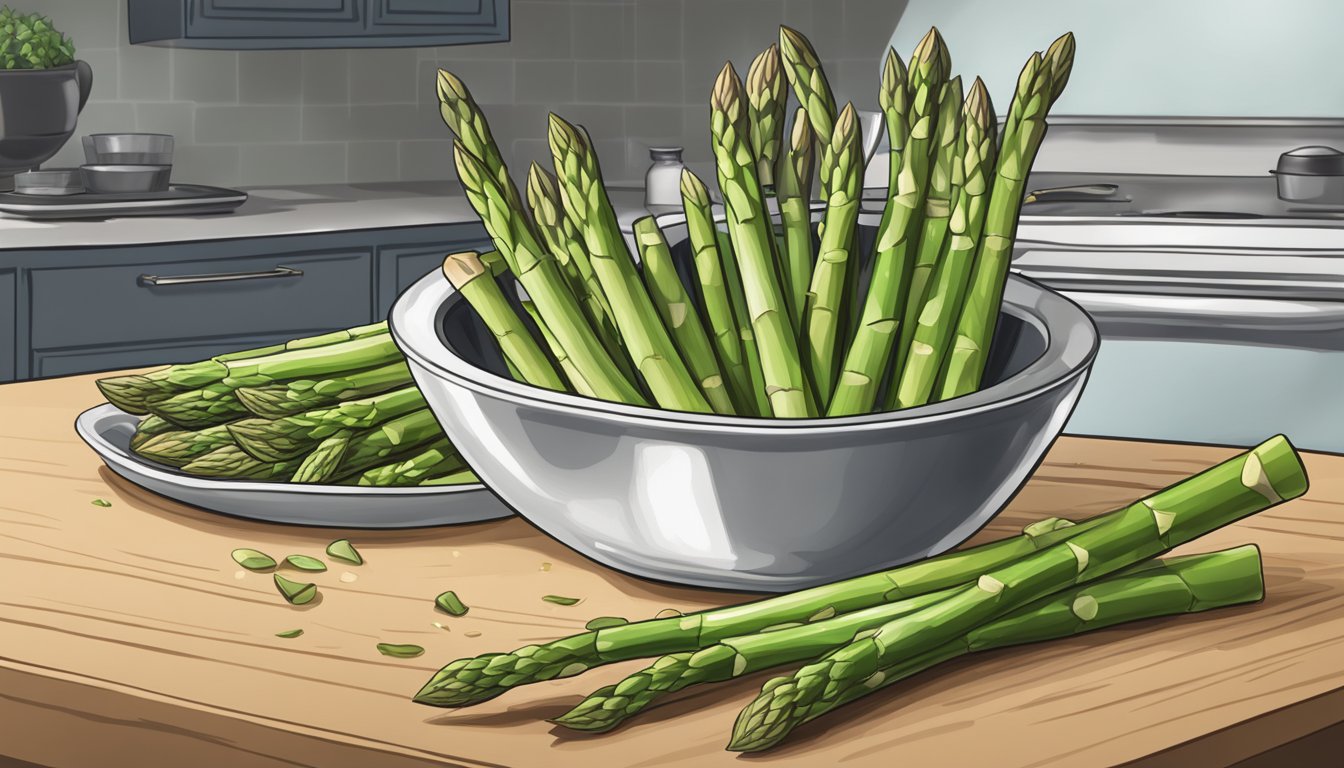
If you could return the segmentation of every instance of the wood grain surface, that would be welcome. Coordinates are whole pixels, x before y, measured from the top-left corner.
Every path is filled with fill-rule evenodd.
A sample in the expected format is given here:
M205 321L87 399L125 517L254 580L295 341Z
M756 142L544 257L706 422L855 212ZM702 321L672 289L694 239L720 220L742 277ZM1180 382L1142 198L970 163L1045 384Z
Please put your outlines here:
M204 513L139 490L108 472L71 429L77 413L100 402L90 376L0 386L0 755L48 766L575 766L764 765L1091 766L1138 761L1155 765L1229 764L1344 721L1344 456L1307 455L1312 486L1307 496L1207 537L1183 551L1204 551L1252 542L1261 546L1266 565L1268 599L1258 605L1126 626L1053 643L987 653L936 669L800 729L781 749L742 758L722 750L735 713L751 698L764 676L687 692L610 735L578 736L546 723L593 689L638 668L638 661L521 689L474 708L452 711L416 706L409 697L437 667L455 658L547 640L577 631L593 616L649 617L665 608L689 611L740 600L742 595L664 585L622 575L575 555L519 519L447 528L376 532L267 525ZM1010 508L975 539L999 538L1044 515L1086 518L1182 478L1235 453L1227 448L1063 438ZM315 575L322 597L303 608L286 605L267 574L244 572L230 558L231 549L249 545L279 558L295 552L322 556L327 542L349 536L368 562ZM435 611L433 597L453 588L472 609L460 619ZM374 647L379 642L415 643L428 649L419 659L384 658ZM549 593L584 598L570 608L541 601ZM274 633L298 628L303 636L284 640Z

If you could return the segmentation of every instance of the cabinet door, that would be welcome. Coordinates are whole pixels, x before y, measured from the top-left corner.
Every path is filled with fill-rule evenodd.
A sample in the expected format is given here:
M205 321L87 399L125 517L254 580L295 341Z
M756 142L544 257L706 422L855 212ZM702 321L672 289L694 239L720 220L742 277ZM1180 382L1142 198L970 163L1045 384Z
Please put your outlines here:
M273 242L230 247L242 252L235 256L191 259L188 251L172 262L122 264L61 269L34 269L30 274L31 349L44 351L105 345L142 344L281 333L293 330L342 328L369 322L372 316L371 255L368 247L285 253Z
M263 39L268 38L357 36L363 32L362 0L218 0L189 0L186 35L191 38L240 38Z
M426 45L438 45L509 40L508 0L369 0L369 32L374 35L392 35L414 38L426 38Z
M17 321L16 282L15 271L0 271L0 382L11 381L16 377L16 325Z
M380 247L378 251L379 271L378 318L386 318L399 295L413 283L431 272L440 269L446 255L453 252L467 250L484 250L490 247L489 241L483 238L461 241L442 241L418 244Z
M131 344L69 350L35 351L32 356L30 376L37 378L109 371L198 361L219 354L266 346L334 330L330 328L314 328L274 334L139 345Z

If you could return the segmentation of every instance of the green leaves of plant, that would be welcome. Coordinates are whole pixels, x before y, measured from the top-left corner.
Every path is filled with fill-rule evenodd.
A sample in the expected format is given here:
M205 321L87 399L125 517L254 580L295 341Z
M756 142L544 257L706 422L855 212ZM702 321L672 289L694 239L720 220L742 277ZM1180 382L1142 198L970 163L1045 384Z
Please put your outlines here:
M74 42L53 28L50 20L38 14L19 15L7 7L0 11L0 62L4 69L44 69L69 65L74 59Z

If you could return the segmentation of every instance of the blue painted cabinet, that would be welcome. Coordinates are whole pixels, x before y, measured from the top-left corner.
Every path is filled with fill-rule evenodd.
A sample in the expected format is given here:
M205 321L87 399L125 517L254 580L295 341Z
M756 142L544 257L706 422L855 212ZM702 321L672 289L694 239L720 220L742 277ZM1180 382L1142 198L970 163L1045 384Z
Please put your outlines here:
M226 49L275 49L434 46L507 41L509 37L509 0L264 0L128 0L128 23L130 42L165 46Z
M385 319L400 291L439 266L448 252L487 247L488 239L479 223L245 239L62 250L0 250L0 382L187 361Z

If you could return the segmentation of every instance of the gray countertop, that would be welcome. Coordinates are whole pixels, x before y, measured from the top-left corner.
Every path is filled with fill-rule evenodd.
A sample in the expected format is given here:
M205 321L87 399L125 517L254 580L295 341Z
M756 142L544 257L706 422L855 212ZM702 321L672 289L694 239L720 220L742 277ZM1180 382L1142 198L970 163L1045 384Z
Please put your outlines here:
M342 185L320 185L244 188L250 199L233 213L213 215L113 218L96 220L33 221L0 213L0 249L78 248L276 236L330 232L479 223L456 181L442 182L400 182ZM642 188L611 188L612 201L623 224L644 212Z

